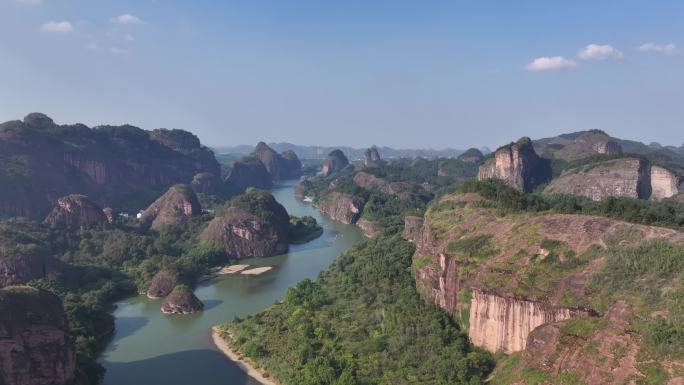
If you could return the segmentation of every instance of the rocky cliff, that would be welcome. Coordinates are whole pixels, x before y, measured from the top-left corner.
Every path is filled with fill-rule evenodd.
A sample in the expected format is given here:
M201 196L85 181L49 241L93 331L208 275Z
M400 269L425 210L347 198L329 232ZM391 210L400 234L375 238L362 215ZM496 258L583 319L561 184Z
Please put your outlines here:
M373 146L364 152L364 156L363 163L364 167L372 167L380 165L382 161L380 154L377 147Z
M665 240L674 244L684 244L684 234L674 230L629 224L605 218L576 215L518 213L501 216L493 209L489 209L480 196L473 194L447 195L428 209L416 245L414 263L417 288L424 296L457 316L474 343L491 351L516 352L526 348L529 334L539 326L579 316L594 316L598 311L585 307L588 302L587 287L591 276L605 260L606 245L619 245L623 242L646 242L654 239Z
M61 274L64 270L64 266L51 256L49 245L45 245L41 241L26 235L22 230L20 224L10 222L0 226L0 287L11 285L15 285L24 284L34 279L44 278L50 275L54 275Z
M677 174L662 167L653 165L646 159L628 157L593 163L565 171L562 175L552 181L543 192L551 194L568 194L582 196L598 201L612 196L659 200L677 195L680 182L680 178Z
M219 245L224 251L227 258L242 258L270 256L288 252L288 242L289 216L285 208L276 201L271 194L265 191L250 188L246 193L233 199L223 211L221 215L212 220L199 236L200 241L209 242Z
M233 164L232 169L226 180L233 192L240 193L251 187L263 189L270 189L273 185L273 181L271 176L262 162L257 158L253 156L249 156L241 159Z
M71 384L75 377L76 367L76 355L74 342L69 333L66 315L58 298L48 292L25 286L13 286L0 289L0 383L4 385L61 385Z
M381 227L376 223L372 221L368 220L364 218L360 218L356 223L356 224L361 230L364 235L369 238L373 237L382 231Z
M189 314L203 311L204 304L194 295L191 289L184 285L178 285L173 290L164 300L161 306L161 311L166 314Z
M349 161L342 151L338 150L333 150L335 151L330 152L328 156L324 161L322 167L321 172L323 176L328 176L332 174L340 171L349 166Z
M348 224L353 224L359 219L366 201L360 197L354 196L350 194L337 192L332 192L325 197L319 204L319 210L335 220Z
M180 130L163 130L151 132L132 126L103 126L91 128L81 124L69 125L58 125L43 114L30 114L22 121L12 121L0 124L0 216L23 216L43 219L52 208L59 197L76 193L86 195L99 205L129 212L148 205L154 198L176 183L189 183L195 174L202 172L220 175L220 167L210 150L202 146L194 135Z
M259 142L256 147L253 155L260 160L273 180L277 180L298 179L302 174L302 165L296 154L292 151L285 151L282 155L278 153L263 142Z
M195 193L188 185L174 185L164 194L149 206L142 214L139 220L141 228L146 229L152 229L158 231L167 226L177 226L185 224L190 218L201 214L202 208Z
M495 152L494 157L486 160L484 164L480 166L478 174L478 180L493 179L498 179L507 185L520 191L527 192L531 191L539 184L543 182L549 177L550 173L547 163L542 160L536 153L529 138L525 137L516 142L500 148Z
M535 148L540 155L544 157L572 161L596 155L617 155L622 153L622 148L617 141L601 130L590 130L576 133L561 135L553 138L543 139L535 142Z
M56 205L44 220L44 223L53 226L63 226L72 228L89 227L93 226L99 223L109 222L108 218L103 209L84 195L79 195L73 194L68 196L59 198Z

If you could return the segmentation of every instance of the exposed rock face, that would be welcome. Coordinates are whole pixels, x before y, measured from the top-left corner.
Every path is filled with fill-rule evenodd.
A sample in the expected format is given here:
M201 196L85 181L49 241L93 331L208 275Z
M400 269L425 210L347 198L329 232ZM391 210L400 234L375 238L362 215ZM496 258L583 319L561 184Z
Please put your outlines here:
M83 195L72 194L58 199L55 207L48 215L43 222L52 226L63 226L73 228L86 227L90 227L100 223L109 222L105 212L96 204L87 197Z
M535 143L535 146L541 156L549 158L561 159L572 161L588 157L599 154L608 155L617 155L623 153L620 144L603 131L599 130L590 130L588 131L561 135L554 138L543 139Z
M319 210L335 220L348 224L353 224L358 220L365 204L365 199L347 193L333 192L324 198L324 199L319 205Z
M568 303L584 303L587 299L587 287L590 276L601 263L601 253L595 254L591 262L586 262L581 269L575 269L557 277L538 277L532 281L525 281L525 277L536 264L548 264L555 271L562 269L561 264L591 249L600 248L612 237L622 237L635 242L659 239L676 244L684 244L684 234L675 230L630 224L600 217L576 215L547 214L501 217L493 210L484 208L480 203L483 198L475 194L459 194L445 197L428 209L419 236L415 238L416 248L414 259L416 286L423 296L456 316L467 330L473 343L493 351L513 352L525 349L530 332L539 326L578 316L595 315L591 310L564 305ZM553 250L542 248L543 243L556 246Z
M17 241L18 237L13 233L13 229L3 228L0 232L0 287L24 284L34 279L44 278L50 275L61 274L63 269L62 265L50 255L48 246L29 240L25 243L21 243Z
M376 223L363 218L360 218L355 224L361 229L365 237L371 238L378 234L381 230L380 226Z
M516 142L500 148L496 151L493 159L490 159L480 166L478 174L478 180L493 179L498 179L502 181L507 185L520 191L527 192L533 191L534 187L544 180L548 173L544 168L543 162L536 153L529 138L525 137Z
M58 198L76 192L86 195L99 205L130 212L148 204L157 196L176 183L189 183L194 175L201 172L220 175L220 166L209 149L202 147L192 134L177 130L171 135L159 132L150 132L131 126L103 126L91 129L81 124L59 126L41 114L31 114L23 121L13 121L0 124L0 177L3 187L0 193L0 216L23 216L35 219L44 218L54 206ZM169 137L184 136L186 141L171 141Z
M49 292L24 286L13 286L0 289L0 383L6 385L56 385L69 384L75 379L76 363L75 344L69 333L66 315L58 298Z
M349 161L342 151L338 150L333 150L324 161L321 171L323 176L328 176L334 173L341 171L349 165Z
M268 189L273 186L272 179L262 162L257 158L249 156L251 157L245 157L234 163L230 174L226 180L232 189L238 192L245 191L247 188L252 187L263 189Z
M353 179L358 186L369 190L377 190L385 194L396 196L405 201L411 201L419 199L418 195L413 192L413 187L410 183L402 182L391 182L366 172L361 171L356 173Z
M223 215L212 220L199 236L199 240L217 244L225 250L226 258L242 258L270 256L285 253L288 249L288 238L289 216L285 208L276 201L268 192L254 189L250 189L243 195L233 199Z
M166 297L173 289L178 283L178 274L175 272L167 270L161 270L153 277L149 285L148 289L146 293L148 297L153 299Z
M650 199L657 200L663 200L661 199L672 197L679 194L679 187L682 181L680 177L673 172L662 167L653 165L650 170L651 186L651 194Z
M201 206L193 190L188 185L176 185L173 186L144 211L140 219L140 224L143 229L152 229L158 231L167 226L178 226L186 223L193 216L201 214Z
M373 146L372 147L366 150L364 154L364 158L363 163L365 167L368 167L375 166L379 165L382 161L378 150L377 147Z
M423 223L423 218L416 216L404 216L404 226L403 237L408 240L414 242L420 235L421 230Z
M300 177L302 173L302 166L296 154L292 151L285 151L282 155L278 153L263 142L259 142L256 147L253 155L258 158L264 165L266 169L271 176L273 180L280 180L295 179Z
M186 285L178 285L173 290L164 300L161 307L161 311L166 314L188 314L203 311L203 304Z
M547 304L511 298L506 298L477 291L473 291L469 319L469 337L474 345L483 347L492 352L499 352L510 353L525 350L528 336L538 326L567 319L575 316L587 314L582 311L550 306Z
M457 159L467 163L478 164L480 163L484 160L484 156L481 151L475 148L470 148L462 154L457 157Z
M598 202L608 197L624 197L659 200L673 196L678 193L679 177L674 173L664 168L657 166L652 166L647 160L635 158L620 158L591 164L567 171L551 182L544 192L576 195L587 197Z

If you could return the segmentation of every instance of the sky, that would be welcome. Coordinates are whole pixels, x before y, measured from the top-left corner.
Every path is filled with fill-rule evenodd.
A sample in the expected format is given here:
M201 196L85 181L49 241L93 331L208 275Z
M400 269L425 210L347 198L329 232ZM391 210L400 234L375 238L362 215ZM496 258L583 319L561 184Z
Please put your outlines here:
M19 119L33 110L45 113L59 123L131 124L147 129L163 127L185 129L196 133L205 145L220 146L285 141L299 144L369 146L373 144L404 148L441 148L496 147L526 135L538 139L566 132L598 128L620 138L676 145L684 143L684 1L676 0L471 1L395 0L220 0L0 0L0 121Z

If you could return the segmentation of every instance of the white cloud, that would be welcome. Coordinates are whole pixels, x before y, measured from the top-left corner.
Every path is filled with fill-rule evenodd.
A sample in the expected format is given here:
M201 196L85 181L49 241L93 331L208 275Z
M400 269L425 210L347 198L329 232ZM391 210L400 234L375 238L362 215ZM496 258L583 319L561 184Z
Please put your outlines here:
M127 49L113 46L109 48L109 52L113 54L120 55L127 55L131 54L131 51Z
M598 60L617 59L621 59L624 57L623 53L619 50L615 48L610 45L605 45L589 44L580 51L578 55L579 58L585 60Z
M46 23L41 26L41 30L48 32L63 33L72 32L74 29L72 23L68 21L63 21L59 22L55 21L51 21Z
M676 56L680 54L680 52L676 44L672 43L661 45L651 42L643 44L637 49L642 52L663 54L667 56Z
M141 19L133 15L129 14L123 14L116 17L112 18L112 22L118 24L138 24L143 23Z
M530 63L525 66L526 69L532 71L560 70L565 69L572 69L578 67L578 65L575 61L565 58L561 56L555 56L553 57L540 57L535 59Z

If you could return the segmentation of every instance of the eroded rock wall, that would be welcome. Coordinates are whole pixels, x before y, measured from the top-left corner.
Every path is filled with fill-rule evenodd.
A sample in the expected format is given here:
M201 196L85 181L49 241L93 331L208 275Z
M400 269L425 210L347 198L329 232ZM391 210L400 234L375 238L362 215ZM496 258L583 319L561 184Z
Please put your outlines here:
M544 178L543 162L536 153L529 138L525 137L509 145L502 147L495 152L494 158L487 160L484 164L480 166L478 173L478 180L493 179L498 179L507 185L520 191L529 192Z

